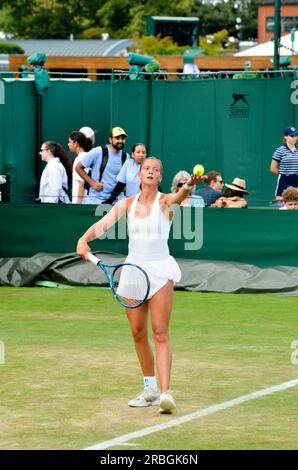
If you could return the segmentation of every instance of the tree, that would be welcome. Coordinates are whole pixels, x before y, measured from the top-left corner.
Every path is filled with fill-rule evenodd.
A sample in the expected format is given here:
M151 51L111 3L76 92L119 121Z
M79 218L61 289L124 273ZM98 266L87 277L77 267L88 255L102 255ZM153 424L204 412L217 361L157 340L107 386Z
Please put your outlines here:
M84 19L84 13L82 16L82 9L84 12L85 2L78 0L69 0L66 2L62 0L2 0L2 4L10 13L10 19L7 32L13 33L15 37L26 39L27 38L37 38L41 39L50 38L68 38L71 33L75 35L81 31L83 27L82 22Z
M119 38L124 37L131 37L145 33L147 16L155 15L186 16L192 13L194 0L150 0L28 0L1 0L0 5L5 7L6 11L10 13L9 24L6 22L5 28L7 32L14 33L17 38L68 38L71 33L76 37L84 36L85 30L89 38L94 33L97 37L101 31L108 32L111 37Z
M200 35L212 34L220 30L227 29L230 35L236 36L236 19L240 12L234 6L238 2L241 7L242 33L244 38L256 35L257 0L232 0L222 1L215 4L206 3L201 0L66 0L0 0L0 29L7 33L11 33L17 38L68 38L72 33L75 38L84 37L100 37L103 32L109 33L111 38L131 38L144 35L146 31L146 16L198 16L200 20Z
M204 36L215 33L215 32L223 29L227 29L230 36L239 36L239 30L236 29L236 18L241 18L241 33L242 39L257 38L257 0L231 0L223 1L223 0L215 4L211 3L207 3L200 1L195 2L194 14L200 18L200 34Z
M24 54L24 50L19 46L15 44L10 43L0 42L0 54Z

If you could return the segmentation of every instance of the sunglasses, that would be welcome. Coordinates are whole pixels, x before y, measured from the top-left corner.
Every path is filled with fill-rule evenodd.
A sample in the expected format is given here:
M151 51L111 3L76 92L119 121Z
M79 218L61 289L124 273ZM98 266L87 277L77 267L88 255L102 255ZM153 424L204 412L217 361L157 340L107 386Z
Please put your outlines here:
M177 188L180 188L184 186L185 182L181 182L177 184Z

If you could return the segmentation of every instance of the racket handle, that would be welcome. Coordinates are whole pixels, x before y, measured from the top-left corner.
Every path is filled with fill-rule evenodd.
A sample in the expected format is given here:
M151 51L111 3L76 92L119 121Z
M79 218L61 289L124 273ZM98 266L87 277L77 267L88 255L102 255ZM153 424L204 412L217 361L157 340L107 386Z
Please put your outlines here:
M100 261L100 259L98 258L90 252L87 253L87 254L89 261L90 261L96 265L98 265L98 264Z

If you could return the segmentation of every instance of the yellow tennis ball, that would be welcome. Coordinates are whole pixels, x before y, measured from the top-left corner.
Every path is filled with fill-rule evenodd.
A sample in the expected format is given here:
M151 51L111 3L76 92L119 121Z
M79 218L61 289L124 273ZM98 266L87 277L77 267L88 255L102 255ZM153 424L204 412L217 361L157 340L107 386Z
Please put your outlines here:
M193 169L193 173L194 175L199 176L203 175L205 170L204 169L203 165L199 164L196 164Z

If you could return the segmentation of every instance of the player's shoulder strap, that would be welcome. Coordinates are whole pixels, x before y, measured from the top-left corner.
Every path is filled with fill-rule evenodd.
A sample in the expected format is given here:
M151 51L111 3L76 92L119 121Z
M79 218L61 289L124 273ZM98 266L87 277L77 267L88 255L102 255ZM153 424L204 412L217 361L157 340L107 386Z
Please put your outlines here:
M99 172L99 177L98 181L100 181L102 180L102 176L108 161L109 156L108 147L106 144L105 146L101 146L102 152L102 159ZM124 151L122 151L122 165L123 165L127 158L127 153Z

